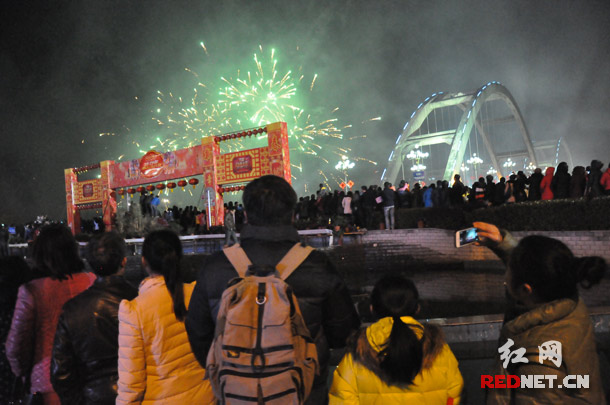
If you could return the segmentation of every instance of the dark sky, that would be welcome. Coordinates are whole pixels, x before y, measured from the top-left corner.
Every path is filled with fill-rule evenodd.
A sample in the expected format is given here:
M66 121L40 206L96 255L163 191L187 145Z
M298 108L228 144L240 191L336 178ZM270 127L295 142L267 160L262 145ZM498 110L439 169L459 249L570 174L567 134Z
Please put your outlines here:
M260 44L288 55L299 46L299 64L307 71L318 73L319 105L340 107L339 118L346 123L357 123L377 115L383 118L366 129L368 138L356 147L383 168L398 133L420 101L436 91L454 92L475 89L492 79L504 83L517 102L533 139L567 139L576 163L584 165L593 158L610 161L610 1L488 1L242 1L26 0L3 3L0 66L2 133L0 189L4 192L0 218L3 222L28 221L43 213L57 219L65 218L64 168L90 164L120 156L125 132L146 130L158 90L184 91L185 66L204 72L235 71L235 61L249 60ZM354 175L365 184L379 181L374 169L362 166ZM204 41L210 54L205 57L198 43ZM118 133L117 137L98 137L103 132Z

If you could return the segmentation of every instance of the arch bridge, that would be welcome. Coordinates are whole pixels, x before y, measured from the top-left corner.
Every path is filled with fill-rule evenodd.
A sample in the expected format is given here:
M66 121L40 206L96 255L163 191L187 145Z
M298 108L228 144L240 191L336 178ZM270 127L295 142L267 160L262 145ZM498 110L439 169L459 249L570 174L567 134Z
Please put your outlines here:
M397 139L381 178L382 182L396 183L399 175L404 179L408 179L433 181L439 179L451 180L455 174L461 174L465 180L473 179L490 174L499 177L522 168L531 168L538 165L535 149L520 111L508 89L498 82L492 81L473 91L452 93L435 93L425 99L411 115ZM405 163L415 175L405 177ZM410 168L409 159L414 164Z

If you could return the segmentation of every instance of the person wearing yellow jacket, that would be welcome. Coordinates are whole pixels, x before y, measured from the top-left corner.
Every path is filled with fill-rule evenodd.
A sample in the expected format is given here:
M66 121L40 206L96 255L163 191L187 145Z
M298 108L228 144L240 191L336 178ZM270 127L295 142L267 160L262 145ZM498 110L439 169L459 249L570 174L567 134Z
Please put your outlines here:
M417 289L411 280L396 276L387 276L379 281L375 286L371 296L372 311L380 319L365 329L360 330L350 341L346 354L335 371L329 396L330 404L424 404L455 405L459 403L463 385L463 379L458 367L457 359L443 339L441 329L432 325L422 325L413 318L419 310Z
M150 276L141 283L138 297L130 301L122 300L119 310L119 353L118 368L119 374L117 404L162 404L166 405L205 404L214 404L215 400L208 380L204 380L205 371L197 361L192 352L184 324L184 319L195 283L183 284L180 277L180 259L182 255L182 248L178 236L169 230L154 231L146 237L142 250L142 264Z

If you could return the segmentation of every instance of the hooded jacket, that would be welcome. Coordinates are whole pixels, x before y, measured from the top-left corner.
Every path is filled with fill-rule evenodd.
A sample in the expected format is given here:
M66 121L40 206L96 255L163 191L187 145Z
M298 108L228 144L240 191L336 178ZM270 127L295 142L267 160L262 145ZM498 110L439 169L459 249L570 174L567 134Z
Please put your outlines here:
M130 301L122 300L119 310L118 395L115 404L162 404L167 405L210 404L214 403L214 397L209 381L204 381L205 371L195 358L190 347L184 324L175 317L172 299L166 286L163 276L154 276L145 279L140 285L138 297ZM194 283L184 285L184 297L187 308L194 287Z
M510 362L505 369L499 355L492 375L556 375L554 388L523 389L519 388L507 389L496 388L489 391L487 404L601 404L605 403L593 328L588 311L582 299L575 300L566 298L553 301L533 309L515 318L504 325L501 331L499 343L501 348L510 338L514 342L509 350L526 349L523 357L527 359L528 363ZM540 346L549 341L558 341L561 345L562 358L558 367L551 359L544 359L540 362ZM589 375L589 388L585 389L559 387L567 375Z
M542 197L542 200L552 200L554 195L552 189L552 183L553 177L555 170L553 167L548 167L545 172L545 175L540 184L540 188Z
M450 397L455 405L459 403L463 385L463 379L458 367L457 360L443 338L440 329L432 325L423 326L411 317L405 316L400 319L412 328L423 344L424 357L422 369L410 386L389 385L389 377L384 375L380 367L379 356L392 331L393 321L391 317L381 319L367 328L360 330L350 342L345 356L335 371L330 392L330 404L363 404L440 404L444 405L451 402Z

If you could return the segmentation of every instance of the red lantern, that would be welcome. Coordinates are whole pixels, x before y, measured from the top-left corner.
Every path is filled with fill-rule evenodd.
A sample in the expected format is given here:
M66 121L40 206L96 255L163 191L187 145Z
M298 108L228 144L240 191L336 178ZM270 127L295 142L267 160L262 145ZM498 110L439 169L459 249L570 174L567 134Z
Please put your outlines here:
M216 136L214 138L214 142L219 143L220 141L220 137Z
M156 185L156 189L161 191L165 189L166 188L165 184L161 183Z
M125 191L124 189L121 189L117 190L117 193L122 197L120 198L124 198Z
M176 183L172 182L171 182L167 184L167 188L172 192L175 190L172 190L176 187Z
M221 195L222 194L225 192L225 189L221 187L221 188L218 189L218 191Z
M145 188L142 186L138 186L140 187L137 187L136 191L142 194L143 192L144 194Z
M193 186L194 190L196 187L196 186L199 182L199 180L195 178L191 178L188 183Z
M250 136L254 133L250 130L248 132L247 130L247 135Z
M263 130L263 132L267 133L267 127L264 127Z
M132 197L133 195L136 191L137 190L133 188L129 188L127 191Z
M180 186L184 192L184 187L188 184L187 181L183 180L180 180L178 183L178 186Z
M151 191L151 192L155 190L155 186L153 185L147 185L146 188L147 191Z

